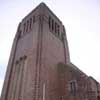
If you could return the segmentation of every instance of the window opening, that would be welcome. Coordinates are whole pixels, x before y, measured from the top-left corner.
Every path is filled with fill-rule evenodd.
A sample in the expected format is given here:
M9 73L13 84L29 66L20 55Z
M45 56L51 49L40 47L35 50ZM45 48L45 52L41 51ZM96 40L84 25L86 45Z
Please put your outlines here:
M24 28L23 33L27 32L26 31L26 23L24 23Z
M30 18L30 27L29 27L31 30L32 26L32 18Z
M28 31L29 23L29 19L27 22L26 33Z
M70 90L71 94L75 95L76 94L77 86L76 81L71 81L70 84Z
M52 18L52 31L54 31L54 20Z

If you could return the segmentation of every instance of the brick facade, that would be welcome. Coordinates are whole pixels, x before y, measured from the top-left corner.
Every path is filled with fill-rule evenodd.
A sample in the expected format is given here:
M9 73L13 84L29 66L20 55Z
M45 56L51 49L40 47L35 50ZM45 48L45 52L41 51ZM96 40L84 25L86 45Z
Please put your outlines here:
M58 100L62 99L67 100L97 100L96 98L98 97L100 89L99 83L95 82L92 78L90 78L86 75L70 62L69 52L67 40L66 33L64 26L61 21L57 18L57 16L53 14L51 10L43 3L42 3L37 7L30 13L24 18L22 20L20 23L15 37L14 40L10 57L7 70L3 88L1 96L1 100ZM92 99L91 95L93 95Z
M59 88L60 86L59 90L60 88L59 92L60 90L60 97L63 97L64 100L68 100L66 99L71 100L100 100L98 99L100 96L100 91L98 87L100 87L100 85L96 80L91 77L89 77L84 73L77 68L76 66L71 63L66 65L61 63L59 63L58 66L58 77L60 85ZM74 90L73 90L71 85L73 85L73 84L70 84L73 82L77 85L74 85L74 86Z

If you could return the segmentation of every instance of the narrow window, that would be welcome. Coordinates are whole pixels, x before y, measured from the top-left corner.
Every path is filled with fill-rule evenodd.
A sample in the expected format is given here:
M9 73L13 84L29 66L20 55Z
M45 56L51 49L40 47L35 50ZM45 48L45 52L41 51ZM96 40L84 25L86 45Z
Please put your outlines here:
M29 19L27 22L26 32L28 32L29 23Z
M20 67L19 80L19 84L17 88L19 89L18 94L18 96L19 100L21 100L22 94L23 85L24 83L23 84L24 80L24 74L25 68L26 56L25 56L21 58L20 59Z
M57 31L58 37L60 34L60 28L58 24L57 26Z
M20 39L22 34L22 32L23 31L19 30L19 34L18 39Z
M32 25L32 18L30 18L30 23L29 28L31 31Z
M35 16L33 16L33 25L35 21Z
M71 81L70 84L70 90L71 94L75 95L76 94L77 86L76 81Z
M26 31L26 23L24 23L24 28L23 33L27 32Z
M15 99L15 98L17 91L18 87L17 89L19 80L20 67L20 62L18 61L17 60L15 66L14 79L12 87L13 86L12 90L13 88L12 93L13 91L11 98Z
M51 17L49 17L49 29L51 29Z
M55 21L55 33L57 33L57 23Z
M52 18L52 31L54 31L54 20Z

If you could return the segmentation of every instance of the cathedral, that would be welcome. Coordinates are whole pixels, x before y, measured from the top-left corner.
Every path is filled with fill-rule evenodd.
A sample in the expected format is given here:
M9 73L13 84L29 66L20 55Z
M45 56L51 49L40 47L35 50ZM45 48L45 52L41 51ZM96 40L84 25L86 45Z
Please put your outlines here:
M65 28L63 24L57 16L48 8L46 4L42 3L40 3L36 8L23 18L19 25L14 39L10 56L7 69L4 83L1 95L1 99L0 100L100 100L100 84L92 77L88 76L77 67L73 64L71 63L66 32Z

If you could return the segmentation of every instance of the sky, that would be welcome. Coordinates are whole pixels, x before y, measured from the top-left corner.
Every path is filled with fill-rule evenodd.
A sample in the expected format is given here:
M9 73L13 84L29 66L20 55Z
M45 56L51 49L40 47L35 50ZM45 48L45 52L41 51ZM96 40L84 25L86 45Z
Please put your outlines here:
M68 42L70 53L71 62L74 64L89 76L93 76L96 80L100 82L100 37L100 0L0 0L0 95L2 89L4 78L10 54L12 44L19 22L32 10L41 2L45 2L49 7L58 17L63 23L65 25Z

